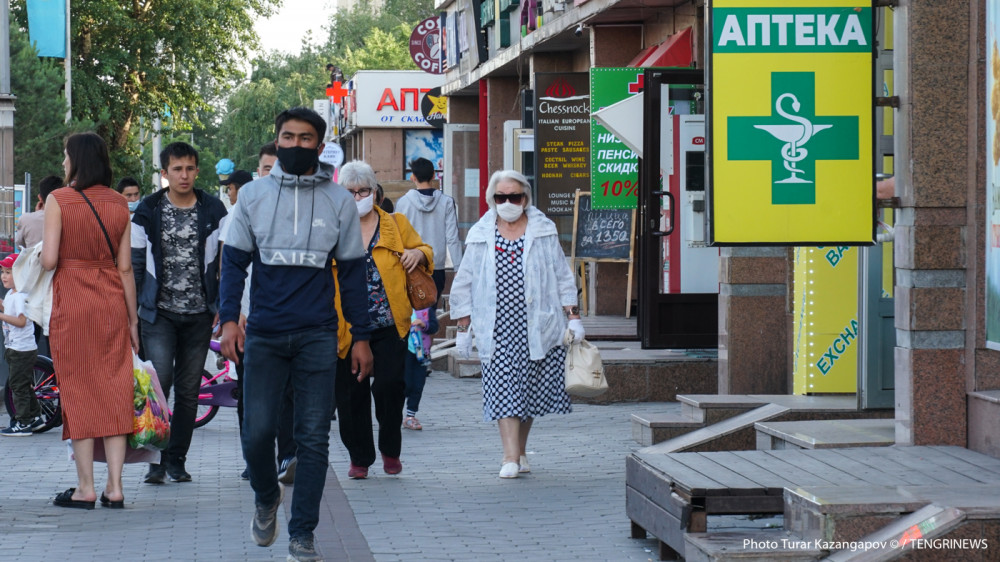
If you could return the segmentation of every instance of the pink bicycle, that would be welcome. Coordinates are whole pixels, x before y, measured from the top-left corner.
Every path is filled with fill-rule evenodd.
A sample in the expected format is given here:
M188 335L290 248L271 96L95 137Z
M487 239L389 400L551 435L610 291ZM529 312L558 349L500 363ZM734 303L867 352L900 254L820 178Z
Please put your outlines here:
M210 348L217 356L217 364L221 367L221 371L214 375L205 370L202 375L202 382L199 393L198 406L195 422L195 429L204 426L214 418L220 407L237 407L240 390L236 379L231 376L231 363L221 355L221 349L219 341L213 339L210 343Z

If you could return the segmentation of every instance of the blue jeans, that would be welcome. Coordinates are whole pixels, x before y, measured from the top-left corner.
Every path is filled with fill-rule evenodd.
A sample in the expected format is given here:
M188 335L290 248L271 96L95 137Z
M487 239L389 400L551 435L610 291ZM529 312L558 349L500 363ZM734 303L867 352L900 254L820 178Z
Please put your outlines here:
M250 481L258 505L271 505L277 500L279 492L274 448L282 402L285 396L285 386L290 383L294 394L294 412L293 433L298 461L292 499L289 532L291 538L311 537L319 519L319 509L329 462L329 443L330 421L334 399L334 391L338 345L336 332L322 327L311 330L278 336L247 335L245 346L245 361L243 446L250 473Z
M145 358L152 362L162 389L169 402L172 389L174 394L169 444L161 457L161 462L167 464L176 463L183 466L192 438L197 408L198 396L211 336L213 315L207 312L195 314L176 314L160 309L157 314L154 324L143 320L141 328Z

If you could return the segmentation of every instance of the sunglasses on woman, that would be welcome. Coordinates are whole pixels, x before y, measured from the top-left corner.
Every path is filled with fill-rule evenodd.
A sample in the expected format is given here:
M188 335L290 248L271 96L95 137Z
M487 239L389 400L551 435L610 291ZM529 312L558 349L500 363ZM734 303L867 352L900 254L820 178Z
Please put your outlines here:
M514 204L518 205L522 203L525 195L524 193L518 193L504 194L496 193L493 197L496 204L501 204L509 201Z

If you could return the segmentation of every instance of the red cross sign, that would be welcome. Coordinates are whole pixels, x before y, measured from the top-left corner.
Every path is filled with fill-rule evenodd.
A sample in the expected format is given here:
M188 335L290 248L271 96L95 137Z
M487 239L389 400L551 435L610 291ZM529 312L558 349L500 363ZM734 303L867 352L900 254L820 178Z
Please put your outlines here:
M638 93L643 88L644 84L644 76L641 72L637 76L637 81L628 84L628 90L630 94L634 94Z
M326 96L332 98L333 103L340 103L344 97L349 95L349 90L342 88L342 83L338 81L332 84L332 87L326 88Z

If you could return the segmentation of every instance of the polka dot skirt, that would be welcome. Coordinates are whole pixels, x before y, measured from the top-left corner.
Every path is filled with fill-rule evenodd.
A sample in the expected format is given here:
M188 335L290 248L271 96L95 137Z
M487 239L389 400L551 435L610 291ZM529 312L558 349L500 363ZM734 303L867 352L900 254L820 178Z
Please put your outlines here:
M496 323L494 333L495 349L492 361L482 366L484 422L508 417L533 418L552 413L571 413L571 401L565 390L564 371L566 348L560 345L549 350L544 359L535 362L529 359L523 268L524 237L514 241L506 240L496 231L497 308Z

